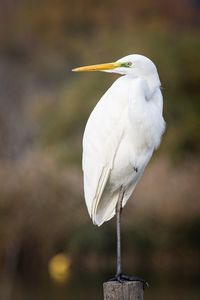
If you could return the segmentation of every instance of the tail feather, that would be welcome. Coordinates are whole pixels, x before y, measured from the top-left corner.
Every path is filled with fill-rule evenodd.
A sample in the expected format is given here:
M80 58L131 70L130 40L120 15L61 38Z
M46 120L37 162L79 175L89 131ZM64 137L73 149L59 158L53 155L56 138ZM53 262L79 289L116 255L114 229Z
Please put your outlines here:
M119 198L120 188L115 191L111 193L110 189L106 186L101 196L101 200L100 198L96 207L95 213L92 217L93 221L93 223L99 226L100 226L105 222L111 219L115 215L117 202ZM136 183L135 183L126 188L126 190L124 194L123 202L122 203L122 207L124 207L133 192L134 189L136 185Z
M96 214L97 216L97 210L102 197L102 195L104 191L106 185L109 177L110 175L111 169L107 167L104 167L101 174L99 181L97 190L95 196L95 197L92 203L91 212L91 217L93 221L94 224L96 224L95 219Z
M118 199L118 192L115 192L112 196L108 191L104 191L104 192L99 203L94 216L93 217L93 221L96 225L100 226L106 221L110 220L115 214L115 210Z

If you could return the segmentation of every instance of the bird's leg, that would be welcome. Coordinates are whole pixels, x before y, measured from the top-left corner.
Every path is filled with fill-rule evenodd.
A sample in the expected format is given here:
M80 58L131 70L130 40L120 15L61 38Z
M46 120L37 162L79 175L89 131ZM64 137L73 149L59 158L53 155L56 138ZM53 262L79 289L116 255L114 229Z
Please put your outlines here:
M122 269L121 252L121 222L122 204L124 194L124 190L122 186L121 185L118 201L116 207L116 220L117 238L117 270L116 275L115 277L119 279L122 273Z
M147 282L143 279L137 276L131 276L123 275L122 273L122 269L121 250L121 223L122 205L124 195L124 191L123 186L121 186L118 201L116 207L116 219L117 237L117 269L115 277L109 280L110 281L117 281L123 283L121 282L130 281L139 281L143 283L143 288L147 287L149 286Z

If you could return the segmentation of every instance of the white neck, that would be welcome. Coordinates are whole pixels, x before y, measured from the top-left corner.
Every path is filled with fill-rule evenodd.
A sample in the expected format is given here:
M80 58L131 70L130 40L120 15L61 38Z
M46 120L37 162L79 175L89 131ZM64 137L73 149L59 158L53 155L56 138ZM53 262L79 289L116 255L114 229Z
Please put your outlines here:
M156 73L154 74L149 77L147 77L145 78L149 87L149 90L151 96L155 91L155 90L161 86L161 83L159 78L158 73Z

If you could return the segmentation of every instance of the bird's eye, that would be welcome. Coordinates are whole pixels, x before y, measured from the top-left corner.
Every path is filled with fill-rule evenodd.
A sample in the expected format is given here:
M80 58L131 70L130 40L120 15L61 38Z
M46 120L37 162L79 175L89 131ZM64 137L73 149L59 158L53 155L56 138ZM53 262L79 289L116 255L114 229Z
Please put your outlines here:
M129 61L130 62L127 62L121 63L121 67L130 68L131 67L133 63Z
M126 65L127 67L131 67L132 66L132 62L127 62Z

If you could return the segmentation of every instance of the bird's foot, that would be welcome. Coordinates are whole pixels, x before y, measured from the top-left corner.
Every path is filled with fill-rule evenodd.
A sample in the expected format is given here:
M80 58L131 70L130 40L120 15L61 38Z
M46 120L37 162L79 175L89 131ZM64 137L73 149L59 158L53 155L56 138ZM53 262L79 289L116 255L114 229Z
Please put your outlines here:
M149 284L143 279L137 276L129 276L121 274L116 274L115 277L112 278L107 281L117 281L121 283L126 282L135 281L139 281L143 283L143 288L146 289L144 288L149 287Z

